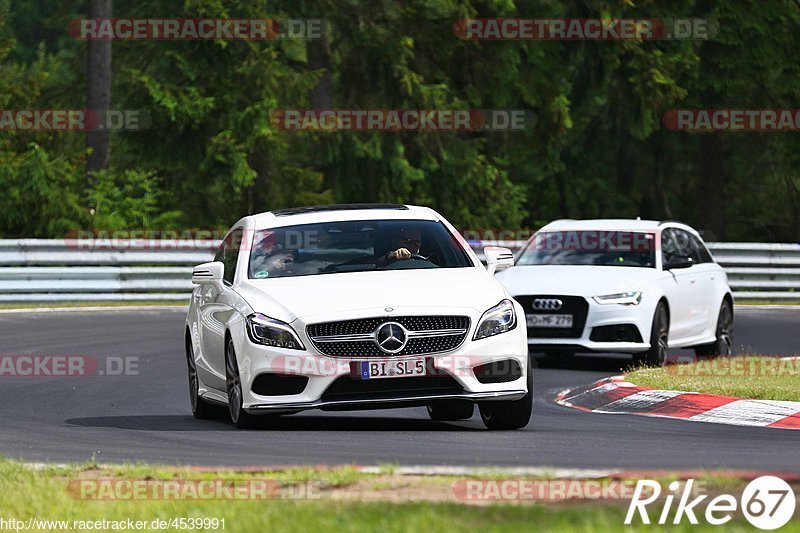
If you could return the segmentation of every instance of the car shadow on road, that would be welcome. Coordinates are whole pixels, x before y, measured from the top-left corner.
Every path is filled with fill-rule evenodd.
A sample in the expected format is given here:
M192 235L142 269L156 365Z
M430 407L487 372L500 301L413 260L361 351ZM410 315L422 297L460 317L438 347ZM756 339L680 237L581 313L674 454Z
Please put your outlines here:
M470 420L450 423L433 421L424 418L424 410L419 418L394 417L375 415L358 416L342 415L290 415L276 418L270 417L258 417L254 429L273 431L382 431L394 432L403 431L484 431L479 417L475 416ZM129 430L183 432L190 431L238 431L227 418L227 413L222 412L220 416L210 420L198 420L189 415L144 415L91 417L66 419L65 423L72 426L112 428Z
M535 368L548 369L557 369L602 372L613 372L618 373L630 370L633 365L631 356L622 354L584 355L578 355L573 356L553 357L547 357L540 355L535 355ZM530 355L534 358L534 353Z
M530 356L534 361L534 368L575 370L586 371L624 373L632 370L636 365L631 354L611 353L590 353L571 355L562 355L554 354L546 357L543 353L531 352ZM677 348L669 350L668 357L680 362L690 362L695 359L695 351L690 348Z

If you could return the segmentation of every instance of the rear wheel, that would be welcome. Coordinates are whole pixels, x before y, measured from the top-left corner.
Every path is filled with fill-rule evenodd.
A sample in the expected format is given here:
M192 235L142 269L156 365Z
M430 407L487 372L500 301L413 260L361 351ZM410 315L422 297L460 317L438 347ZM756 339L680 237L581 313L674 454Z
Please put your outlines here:
M730 302L727 299L722 301L718 317L716 331L716 339L714 343L695 347L695 352L697 356L715 357L720 356L732 356L733 334L733 310Z
M199 381L191 339L187 335L186 344L186 352L188 371L189 385L190 403L193 416L198 419L207 419L213 417L212 407L203 400L199 395Z
M246 428L253 427L256 418L243 410L243 395L241 382L236 355L232 339L228 339L226 346L226 384L230 416L233 423L239 428Z
M504 430L519 429L527 426L531 418L533 398L533 378L530 363L528 363L527 382L527 388L528 392L520 400L502 401L496 401L480 402L479 409L482 420L487 428L493 430Z
M471 418L474 412L474 403L462 400L453 400L451 401L438 401L427 405L428 414L431 419L437 421L450 421L463 420Z
M663 366L667 363L668 346L669 316L665 304L660 302L655 311L651 330L650 341L650 349L646 352L639 353L634 355L634 363L643 364L649 366Z

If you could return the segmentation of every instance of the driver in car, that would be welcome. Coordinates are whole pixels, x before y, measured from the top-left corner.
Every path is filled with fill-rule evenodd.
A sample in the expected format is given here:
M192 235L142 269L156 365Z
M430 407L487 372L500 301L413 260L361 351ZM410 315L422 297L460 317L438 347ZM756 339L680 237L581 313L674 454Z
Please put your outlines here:
M391 241L391 251L380 257L376 261L376 266L380 267L384 267L397 261L402 261L411 259L413 254L419 254L421 243L421 234L418 228L404 228L394 235Z

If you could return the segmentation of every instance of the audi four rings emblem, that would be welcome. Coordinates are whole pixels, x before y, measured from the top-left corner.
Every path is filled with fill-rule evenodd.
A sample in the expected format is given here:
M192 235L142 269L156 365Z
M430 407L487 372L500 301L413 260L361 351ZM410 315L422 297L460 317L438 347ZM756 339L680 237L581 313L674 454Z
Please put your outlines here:
M534 310L558 310L562 308L563 304L562 300L555 298L540 298L533 300L533 306L532 304Z
M387 322L380 325L375 332L375 341L379 348L386 353L394 354L400 352L405 346L407 342L407 332L403 326L396 322Z

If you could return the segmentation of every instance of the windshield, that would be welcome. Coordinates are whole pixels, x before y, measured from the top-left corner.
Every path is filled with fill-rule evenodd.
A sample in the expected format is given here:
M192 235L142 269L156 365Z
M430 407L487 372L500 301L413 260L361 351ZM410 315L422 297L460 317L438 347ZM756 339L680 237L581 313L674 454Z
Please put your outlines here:
M521 265L586 265L655 268L655 237L653 233L642 232L602 231L556 231L538 232L529 242L522 252L516 264Z
M462 246L443 224L435 221L411 220L368 220L364 221L330 222L275 228L257 231L252 242L249 266L249 278L256 279L379 270L474 267Z

